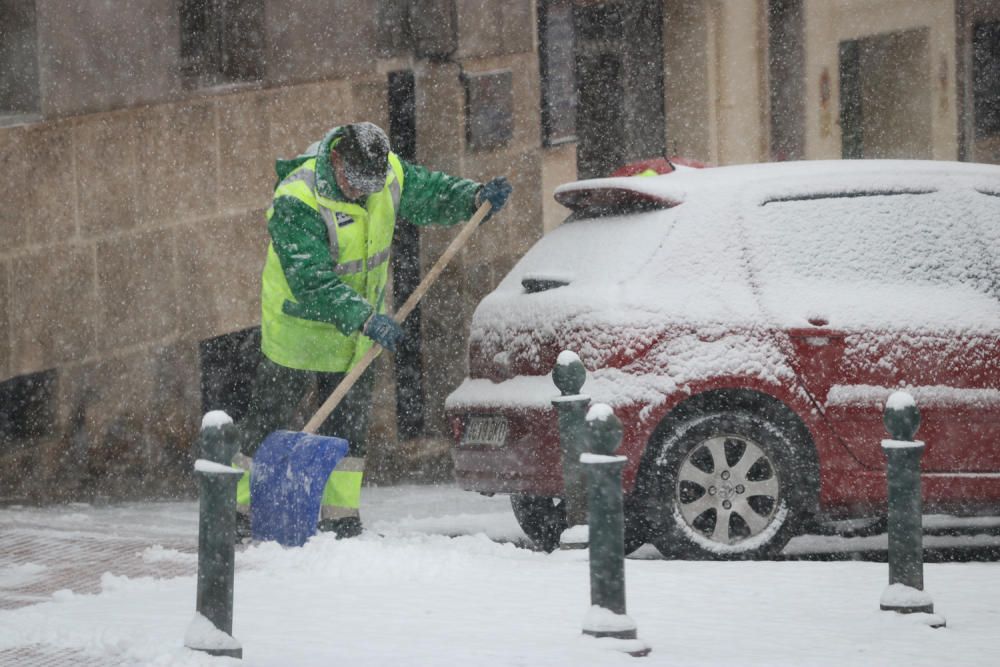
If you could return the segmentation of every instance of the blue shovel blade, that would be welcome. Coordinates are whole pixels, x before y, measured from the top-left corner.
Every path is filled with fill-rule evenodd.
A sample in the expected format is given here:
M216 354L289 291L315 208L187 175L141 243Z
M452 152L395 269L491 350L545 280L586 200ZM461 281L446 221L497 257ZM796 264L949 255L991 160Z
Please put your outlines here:
M348 451L349 441L340 438L288 431L276 431L267 436L256 453L251 478L251 528L253 540L276 541L285 546L302 546L316 531L324 487L331 472Z

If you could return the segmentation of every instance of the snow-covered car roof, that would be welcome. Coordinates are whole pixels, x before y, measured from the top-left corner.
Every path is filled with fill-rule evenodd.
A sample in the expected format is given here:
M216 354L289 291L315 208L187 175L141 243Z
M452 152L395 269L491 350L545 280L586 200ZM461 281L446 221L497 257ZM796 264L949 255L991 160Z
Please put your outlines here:
M776 199L815 194L841 194L853 192L903 191L955 187L973 187L1000 194L1000 166L945 161L901 160L825 160L751 164L702 169L679 169L672 173L655 176L587 179L568 183L557 187L554 193L556 200L569 205L584 192L600 189L617 189L644 194L663 201L682 202L705 196L726 196L742 203L753 201L759 204Z

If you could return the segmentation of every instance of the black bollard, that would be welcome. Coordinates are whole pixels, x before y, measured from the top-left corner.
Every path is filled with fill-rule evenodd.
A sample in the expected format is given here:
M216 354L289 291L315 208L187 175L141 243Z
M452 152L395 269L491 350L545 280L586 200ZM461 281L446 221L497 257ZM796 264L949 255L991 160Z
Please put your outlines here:
M906 614L915 613L933 614L933 601L924 590L922 540L922 511L920 463L924 448L924 442L912 440L920 425L920 414L912 396L905 392L895 392L888 399L884 413L884 424L892 439L882 441L882 447L887 459L888 525L888 549L889 585L881 597L880 609ZM944 625L943 620L936 627Z
M587 546L585 527L587 523L587 485L580 462L580 455L586 451L585 441L586 431L585 417L590 398L579 393L586 379L586 370L576 353L564 350L559 356L552 373L553 382L562 394L551 401L557 412L562 458L562 466L564 485L564 503L568 527L561 541L561 549L581 549Z
M199 440L199 458L194 465L200 488L197 591L196 596L196 615L188 629L185 639L185 647L217 656L242 658L242 646L232 635L235 556L235 507L236 486L243 472L224 463L232 458L236 449L235 427L227 414L219 412L205 414Z
M586 419L590 452L580 456L588 481L588 497L591 609L584 622L583 633L594 637L630 640L621 646L624 651L636 657L648 655L651 649L637 638L636 625L626 612L624 564L624 512L622 478L626 457L611 455L620 445L623 432L621 423L606 404L596 404L587 412Z

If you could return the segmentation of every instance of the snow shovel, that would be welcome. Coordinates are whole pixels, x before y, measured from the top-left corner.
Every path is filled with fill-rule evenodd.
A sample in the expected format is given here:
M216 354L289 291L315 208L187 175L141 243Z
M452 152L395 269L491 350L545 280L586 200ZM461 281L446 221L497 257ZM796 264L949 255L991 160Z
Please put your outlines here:
M325 483L338 462L347 454L348 444L343 438L315 435L316 431L333 411L376 357L380 348L375 342L338 385L300 432L280 430L269 434L256 453L251 478L251 495L252 499L251 528L254 540L274 540L286 546L299 546L315 533ZM475 231L491 209L490 203L485 201L477 210L405 302L392 317L399 325L405 320L446 267Z

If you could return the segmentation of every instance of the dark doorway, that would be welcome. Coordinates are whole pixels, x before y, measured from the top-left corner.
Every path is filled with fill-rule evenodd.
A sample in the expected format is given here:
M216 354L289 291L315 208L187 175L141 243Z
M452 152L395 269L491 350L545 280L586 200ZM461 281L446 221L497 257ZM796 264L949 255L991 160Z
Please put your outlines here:
M770 154L773 161L796 160L804 158L805 130L805 91L804 18L802 0L768 0L767 14L768 24L768 74L770 117Z
M199 351L201 371L201 385L202 413L212 410L225 410L237 423L247 415L256 369L261 357L260 348L260 327L254 327L204 340L199 343Z
M929 101L933 92L930 61L929 29L921 29L878 35L842 42L839 47L840 109L840 125L842 133L842 158L930 159L933 155L932 120L933 108Z
M578 71L580 87L577 127L579 140L577 157L578 173L580 178L605 176L625 162L625 143L622 74L622 66L619 57L604 53L592 56L586 55L578 59Z
M424 427L424 397L421 352L421 313L419 304L402 325L406 335L395 354L397 426L399 438L413 438L422 434ZM403 70L388 73L389 138L394 152L405 160L414 160L416 152L416 120L415 79L412 71ZM420 282L419 228L400 218L397 224L393 243L392 262L394 299L397 309L409 296Z

